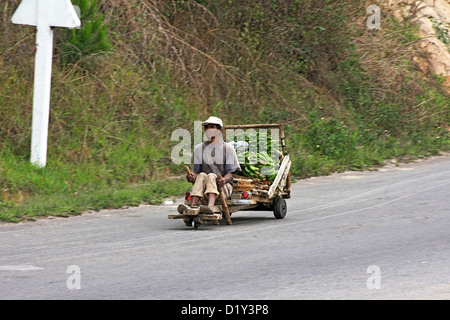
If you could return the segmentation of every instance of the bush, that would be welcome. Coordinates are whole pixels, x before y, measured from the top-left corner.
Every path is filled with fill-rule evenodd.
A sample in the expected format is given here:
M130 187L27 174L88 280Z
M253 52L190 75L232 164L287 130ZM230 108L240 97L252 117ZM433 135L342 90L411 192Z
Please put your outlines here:
M107 27L103 21L103 14L99 12L98 7L97 0L72 0L73 5L78 7L80 10L82 24L80 29L66 30L59 41L61 43L57 46L59 50L58 55L62 64L74 64L86 57L90 55L107 52L112 48L107 35Z

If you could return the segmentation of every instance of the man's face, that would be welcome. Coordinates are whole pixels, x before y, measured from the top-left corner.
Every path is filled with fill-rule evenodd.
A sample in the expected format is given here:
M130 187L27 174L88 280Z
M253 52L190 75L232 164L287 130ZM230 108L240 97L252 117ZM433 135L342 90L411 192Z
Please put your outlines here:
M205 125L205 133L209 141L210 140L213 138L211 137L218 137L221 132L220 131L218 128L218 126L214 124L209 124Z

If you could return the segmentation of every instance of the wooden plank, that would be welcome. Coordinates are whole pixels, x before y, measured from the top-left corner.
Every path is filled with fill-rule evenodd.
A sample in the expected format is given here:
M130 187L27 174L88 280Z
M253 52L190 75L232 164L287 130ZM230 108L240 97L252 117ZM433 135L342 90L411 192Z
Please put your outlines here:
M237 125L228 125L224 126L224 129L237 129L254 128L271 128L276 127L280 128L281 125L279 124L272 123L270 124L255 124Z
M220 214L216 214L208 215L200 214L199 217L200 219L210 221L214 221L222 219L222 215Z
M198 208L189 208L183 213L186 215L192 216L194 215L198 215L200 211L200 209Z
M219 220L223 217L222 216L221 214L207 214L209 215L203 214L199 214L194 216L190 216L182 214L175 214L173 215L168 215L168 219L178 219L191 218L205 220Z
M185 215L181 214L175 214L173 215L168 215L168 219L182 219L186 217Z
M287 184L287 180L290 173L289 170L290 170L291 162L289 161L285 169L279 184L278 185L275 191L278 196L281 196L281 193L283 193L286 185Z
M283 176L287 166L288 166L288 162L290 166L289 154L285 155L281 165L280 166L278 173L270 188L268 192L269 198L270 200L274 195L275 191L279 184L282 177Z
M268 199L269 198L263 196L255 195L252 194L252 200L255 200L256 202L269 203L272 201Z
M287 183L286 183L288 198L292 197L291 196L291 174L289 171L287 178Z
M288 153L286 146L286 141L285 137L284 128L282 124L280 126L280 137L281 145L283 153L283 155L287 155Z

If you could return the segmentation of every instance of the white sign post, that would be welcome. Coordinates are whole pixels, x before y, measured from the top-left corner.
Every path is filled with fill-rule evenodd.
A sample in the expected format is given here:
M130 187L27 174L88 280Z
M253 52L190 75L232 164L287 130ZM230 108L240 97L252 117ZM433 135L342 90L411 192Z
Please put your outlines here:
M79 28L81 23L75 9L70 0L23 0L14 14L11 21L15 24L21 24L35 26L37 27L36 43L37 47L35 61L32 132L31 147L31 163L41 167L45 167L47 158L47 146L50 100L53 45L53 27Z

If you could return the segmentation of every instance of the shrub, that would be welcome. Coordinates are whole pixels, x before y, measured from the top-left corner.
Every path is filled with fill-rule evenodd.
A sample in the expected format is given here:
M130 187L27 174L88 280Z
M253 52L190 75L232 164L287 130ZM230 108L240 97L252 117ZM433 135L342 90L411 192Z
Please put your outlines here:
M107 35L107 27L103 22L103 14L99 12L97 0L72 0L73 5L79 7L81 16L80 18L82 24L80 29L74 29L66 31L60 40L61 44L56 47L59 49L58 56L63 64L73 64L78 62L85 57L91 55L109 51L112 47Z

